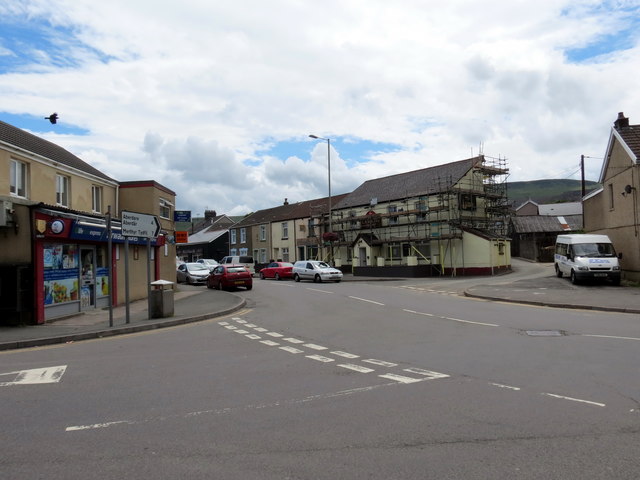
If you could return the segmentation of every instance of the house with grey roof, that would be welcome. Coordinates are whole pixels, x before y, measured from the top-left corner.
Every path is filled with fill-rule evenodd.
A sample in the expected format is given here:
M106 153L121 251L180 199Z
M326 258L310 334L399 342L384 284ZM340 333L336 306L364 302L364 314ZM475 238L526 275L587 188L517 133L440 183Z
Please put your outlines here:
M116 305L125 298L125 274L124 257L131 258L129 298L134 300L148 297L147 264L153 263L151 280L175 278L175 247L165 240L173 234L173 218L174 192L152 180L133 182L118 182L62 147L0 120L0 168L5 174L0 176L0 313L0 324L37 324L85 311ZM159 232L147 241L147 237L123 237L122 210L157 217Z
M583 197L584 219L584 230L588 233L606 234L610 237L617 252L622 255L620 262L623 280L640 281L640 196L638 192L640 188L640 124L632 125L627 117L621 111L611 129L599 180L602 188Z
M507 170L505 159L495 159L481 155L468 159L367 181L334 206L332 222L337 239L332 244L334 264L344 269L350 269L355 275L402 276L457 275L490 274L511 267L509 240L507 236L508 207L506 185Z

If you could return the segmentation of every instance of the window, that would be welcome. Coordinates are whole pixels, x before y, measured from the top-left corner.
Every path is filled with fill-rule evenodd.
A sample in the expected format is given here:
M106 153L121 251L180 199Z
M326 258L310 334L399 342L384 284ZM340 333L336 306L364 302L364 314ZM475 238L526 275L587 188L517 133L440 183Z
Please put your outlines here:
M314 221L313 219L309 219L308 222L308 232L307 237L314 237L316 236L314 226Z
M284 222L281 224L282 228L282 239L288 239L288 222Z
M248 256L248 248L240 248L239 251L239 255L242 256Z
M10 194L17 196L26 198L27 194L27 164L16 160L11 160L10 171Z
M459 206L460 210L475 210L476 206L476 198L473 194L461 193L459 199Z
M401 246L397 244L393 244L395 245L391 245L390 250L391 258L398 259L396 258L401 258Z
M266 241L266 225L260 225L260 241Z
M230 230L230 242L231 244L235 244L237 241L237 232L235 229L231 229L233 230ZM233 252L232 255L234 254Z
M289 248L287 247L283 247L282 250L282 258L283 262L289 262Z
M159 203L160 217L167 219L171 219L171 207L174 205L166 199L160 198Z
M246 243L246 228L241 228L240 231L240 243Z
M102 187L93 185L92 188L92 211L98 213L102 212Z
M399 217L395 216L390 216L389 219L389 225L395 225L399 223ZM394 205L389 205L388 208L388 214L392 214L397 212L397 207Z
M237 250L236 248L232 248L231 250L230 248L230 256L236 256L237 254Z
M56 204L67 207L69 206L69 185L70 181L69 177L61 175L56 175Z
M614 202L613 184L608 184L609 207L610 210L613 210L615 205Z
M260 249L260 263L266 263L267 261L267 253L266 249Z

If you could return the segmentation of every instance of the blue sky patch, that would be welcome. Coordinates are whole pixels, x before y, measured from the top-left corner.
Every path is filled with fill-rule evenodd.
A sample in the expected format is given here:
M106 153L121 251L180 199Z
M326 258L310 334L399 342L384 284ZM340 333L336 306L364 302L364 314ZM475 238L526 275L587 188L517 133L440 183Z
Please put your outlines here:
M331 148L335 149L343 160L350 166L369 161L371 155L378 153L386 153L400 150L399 146L393 144L359 140L355 140L347 138L330 138ZM257 152L259 154L273 156L282 160L295 156L301 159L305 160L310 157L312 151L315 147L316 143L323 143L326 149L326 141L307 138L303 140L295 140L283 142L273 142L272 146Z
M0 120L16 127L38 133L53 132L59 134L84 136L89 134L90 131L64 122L64 114L60 114L56 124L52 124L44 117L49 117L53 112L43 112L41 116L31 115L18 115L0 111Z

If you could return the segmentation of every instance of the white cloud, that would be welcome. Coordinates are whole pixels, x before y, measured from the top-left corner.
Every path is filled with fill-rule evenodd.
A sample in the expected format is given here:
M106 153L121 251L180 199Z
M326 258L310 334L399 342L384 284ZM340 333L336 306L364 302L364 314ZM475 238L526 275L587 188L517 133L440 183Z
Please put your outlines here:
M395 144L402 150L360 158L341 158L339 150L332 150L332 193L348 192L367 179L458 160L477 153L482 144L486 155L508 157L512 180L551 178L576 166L581 154L599 156L603 154L611 125L620 110L640 124L640 96L629 80L637 77L640 62L637 38L628 38L625 47L593 62L576 65L566 61L565 49L585 47L628 24L623 8L640 8L639 2L609 3L602 8L592 1L479 2L460 0L431 4L415 0L398 3L376 0L327 1L315 7L287 0L223 2L196 0L157 2L149 0L97 2L77 0L23 1L20 8L0 7L4 17L27 12L21 21L48 21L76 39L61 37L55 42L69 57L63 67L55 67L59 51L43 52L35 67L0 75L4 111L15 113L58 111L62 121L88 129L88 137L48 136L118 180L154 179L177 192L178 208L203 212L205 207L234 215L281 204L285 197L294 202L327 194L326 149L322 143L283 158L261 154L267 141L298 141L307 133ZM601 165L595 160L587 166L590 178L596 178ZM21 55L0 41L1 55Z

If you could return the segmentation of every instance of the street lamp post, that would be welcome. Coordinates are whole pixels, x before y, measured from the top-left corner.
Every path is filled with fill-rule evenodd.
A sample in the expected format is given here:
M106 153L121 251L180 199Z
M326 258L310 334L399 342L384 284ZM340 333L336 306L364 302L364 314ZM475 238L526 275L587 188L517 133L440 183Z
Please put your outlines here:
M323 138L312 134L308 136L314 139L323 140L327 142L327 149L328 171L328 199L329 213L328 211L329 219L329 223L328 232L332 232L332 210L331 187L331 173L330 150L330 138Z

